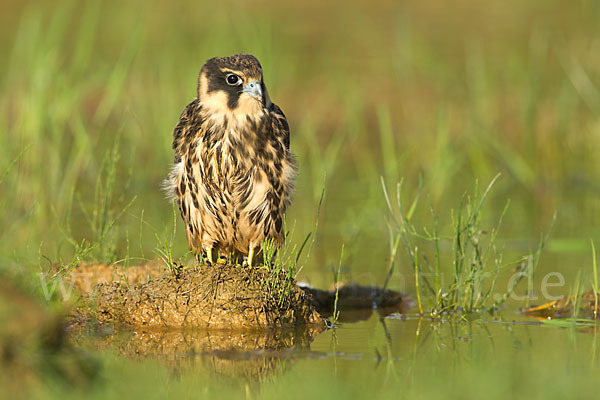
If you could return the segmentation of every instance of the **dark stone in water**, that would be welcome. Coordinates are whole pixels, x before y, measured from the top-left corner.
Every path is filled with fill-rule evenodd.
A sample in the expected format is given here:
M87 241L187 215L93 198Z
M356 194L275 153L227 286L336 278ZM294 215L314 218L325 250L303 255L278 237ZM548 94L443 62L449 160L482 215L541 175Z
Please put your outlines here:
M341 311L340 316L340 322L351 322L368 319L374 310L378 310L381 315L388 315L396 312L403 313L407 312L412 306L412 301L409 296L395 291L372 286L362 286L355 283L339 283L337 310ZM312 295L313 303L319 313L327 317L332 316L335 306L335 301L336 291L334 287L329 290L324 290L307 287L300 287L304 290Z

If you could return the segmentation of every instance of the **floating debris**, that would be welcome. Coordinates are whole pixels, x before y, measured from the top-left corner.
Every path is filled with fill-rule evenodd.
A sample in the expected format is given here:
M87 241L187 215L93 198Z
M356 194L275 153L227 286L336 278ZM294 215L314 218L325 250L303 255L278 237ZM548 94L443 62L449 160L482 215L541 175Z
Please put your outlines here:
M559 318L566 318L574 316L573 314L576 307L580 313L585 313L591 318L597 318L600 305L600 294L594 293L594 291L590 290L578 297L572 296L565 296L557 300L540 305L527 308L521 311L521 313L538 318L548 319Z

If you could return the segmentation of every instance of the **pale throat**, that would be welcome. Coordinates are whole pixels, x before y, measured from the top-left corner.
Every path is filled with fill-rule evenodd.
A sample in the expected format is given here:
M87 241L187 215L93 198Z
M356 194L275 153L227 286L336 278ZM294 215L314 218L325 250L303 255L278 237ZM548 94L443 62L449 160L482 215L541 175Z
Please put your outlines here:
M231 121L237 121L241 123L247 123L247 116L254 120L258 120L265 114L265 109L260 101L246 93L242 93L239 98L237 105L234 109L229 108L228 103L228 95L223 91L215 91L217 92L205 93L200 99L200 103L208 118L215 120L221 120L225 118Z

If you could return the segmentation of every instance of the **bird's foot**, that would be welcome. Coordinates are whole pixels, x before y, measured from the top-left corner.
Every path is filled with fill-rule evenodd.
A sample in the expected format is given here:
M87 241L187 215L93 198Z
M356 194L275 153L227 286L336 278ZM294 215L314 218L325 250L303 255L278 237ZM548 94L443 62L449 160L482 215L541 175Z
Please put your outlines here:
M252 268L253 264L254 250L255 249L251 246L249 249L248 255L245 261L244 262L245 266L249 267L247 268Z
M203 259L204 263L208 266L212 266L213 265L212 248L208 248L204 250L204 254Z
M220 255L217 261L217 264L226 265L228 262L227 257L224 255Z

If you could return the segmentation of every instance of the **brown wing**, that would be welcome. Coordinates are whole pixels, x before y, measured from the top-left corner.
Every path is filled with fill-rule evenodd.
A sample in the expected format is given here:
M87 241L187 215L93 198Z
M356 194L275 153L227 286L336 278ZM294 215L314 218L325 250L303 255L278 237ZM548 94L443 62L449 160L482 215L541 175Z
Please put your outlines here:
M282 140L287 150L289 150L290 144L290 131L288 123L285 115L279 106L272 104L271 107L271 114L273 118L274 131L278 133Z
M185 107L173 131L173 141L172 146L175 154L174 161L175 164L180 163L192 145L194 139L201 128L202 122L201 112L201 107L198 100L196 99ZM190 204L186 201L186 192L188 188L185 182L185 177L174 167L167 181L167 186L171 196L175 199L186 227L186 232L189 246L192 251L198 253L202 250L198 238L197 232L192 224Z
M173 131L173 140L172 147L175 154L174 163L180 162L182 157L186 151L187 148L201 127L202 121L200 110L202 109L198 99L197 99L188 104L182 113L178 122Z

